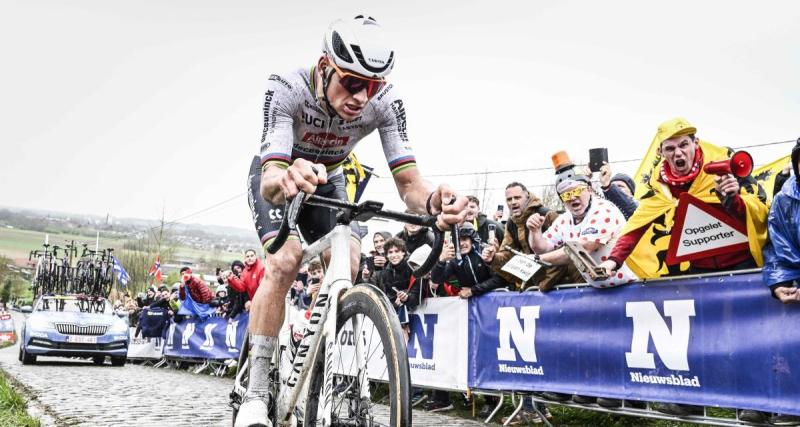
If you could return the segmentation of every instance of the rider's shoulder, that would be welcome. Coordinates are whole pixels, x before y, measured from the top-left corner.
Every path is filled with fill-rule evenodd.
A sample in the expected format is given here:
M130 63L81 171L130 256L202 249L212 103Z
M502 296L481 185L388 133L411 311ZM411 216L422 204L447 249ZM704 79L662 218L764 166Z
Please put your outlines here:
M310 85L309 80L309 71L306 69L297 69L287 72L269 74L267 79L266 88L267 91L272 91L275 93L295 93L305 88Z
M388 106L394 103L396 104L398 103L402 104L402 99L399 91L394 83L389 83L372 99L372 103L377 106Z

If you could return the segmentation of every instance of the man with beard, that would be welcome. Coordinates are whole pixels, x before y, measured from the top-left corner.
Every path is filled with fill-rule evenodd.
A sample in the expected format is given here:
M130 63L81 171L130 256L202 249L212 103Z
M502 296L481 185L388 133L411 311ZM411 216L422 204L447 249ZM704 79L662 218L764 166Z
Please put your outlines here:
M487 245L482 252L482 257L500 277L513 284L515 289L523 289L529 286L538 286L541 291L548 291L558 284L575 283L582 283L583 279L576 268L571 264L541 268L527 282L523 283L517 278L503 271L502 268L515 254L506 247L528 254L532 253L529 243L528 229L525 225L531 215L538 214L544 218L543 227L549 227L559 214L543 206L539 198L530 194L525 186L518 182L511 182L505 189L506 204L511 214L506 224L505 233L500 245Z
M488 218L486 214L482 213L480 209L480 202L478 198L474 196L467 196L468 201L465 221L471 224L476 231L479 238L482 243L491 243L490 241L494 239L498 241L502 241L504 236L503 228L502 224ZM495 231L493 237L490 232L491 228Z

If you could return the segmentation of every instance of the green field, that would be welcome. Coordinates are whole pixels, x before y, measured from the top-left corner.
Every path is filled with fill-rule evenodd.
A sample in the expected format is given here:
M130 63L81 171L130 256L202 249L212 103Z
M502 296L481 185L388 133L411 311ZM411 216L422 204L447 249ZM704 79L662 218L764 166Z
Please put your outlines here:
M0 228L0 254L14 260L20 265L27 261L31 250L41 249L45 239L45 233L36 231L18 229ZM236 259L243 260L243 254L207 251L184 246L180 246L175 249L175 256L179 258L186 258L197 260L203 258L207 260L214 259L219 259L229 263ZM70 234L51 234L48 237L49 244L62 247L73 240L76 244L87 243L92 250L95 245L95 238ZM121 248L122 240L115 238L104 238L101 233L99 243L99 248Z
M45 240L45 233L43 232L16 229L0 228L0 254L15 260L27 260L31 250L38 249L42 249L42 245ZM73 240L77 243L87 243L92 250L95 245L95 239L90 237L68 234L49 234L48 239L50 245L57 245L62 247L66 244ZM99 247L104 248L113 247L120 244L120 240L114 239L104 239L101 234Z

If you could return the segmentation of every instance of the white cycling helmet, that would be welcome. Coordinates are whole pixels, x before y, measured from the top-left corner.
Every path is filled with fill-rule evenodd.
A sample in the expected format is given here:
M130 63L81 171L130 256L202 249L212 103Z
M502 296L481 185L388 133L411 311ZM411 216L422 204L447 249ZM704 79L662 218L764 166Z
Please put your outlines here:
M394 64L394 52L387 43L383 30L374 18L359 15L349 20L335 20L329 27L324 36L323 43L323 52L340 68L370 78L383 78L391 72Z

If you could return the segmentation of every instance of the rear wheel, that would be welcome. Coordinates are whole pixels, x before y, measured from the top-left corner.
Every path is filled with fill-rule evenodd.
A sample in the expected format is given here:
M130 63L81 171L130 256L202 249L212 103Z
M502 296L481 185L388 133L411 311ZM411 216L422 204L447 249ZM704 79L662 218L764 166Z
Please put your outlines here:
M311 368L304 413L304 427L322 425L325 396L322 392L325 374L325 345L332 344L333 386L327 393L331 393L333 401L333 425L364 426L411 426L411 414L410 395L411 385L406 344L396 312L381 291L370 285L358 285L348 290L340 300L337 318L337 335L333 343L320 343ZM356 366L355 339L360 339L366 349L366 368ZM367 386L369 397L360 397L362 386ZM382 400L388 403L388 408L377 407L375 403ZM354 320L360 325L358 330L353 330ZM368 384L362 384L362 378L369 378Z
M112 366L124 366L127 360L126 356L122 356L116 357L112 356L111 358L111 362Z
M95 365L103 365L105 361L105 357L101 356L95 356L97 357L93 357L92 360Z

